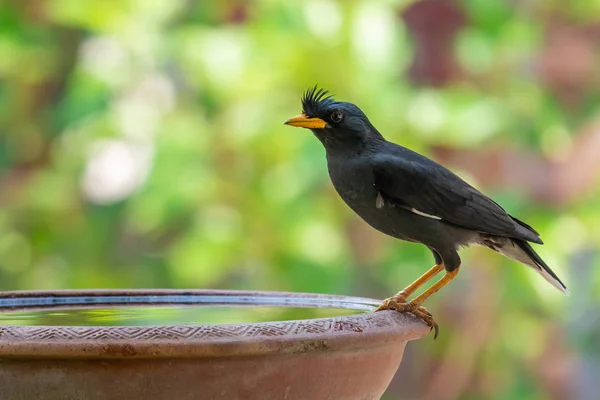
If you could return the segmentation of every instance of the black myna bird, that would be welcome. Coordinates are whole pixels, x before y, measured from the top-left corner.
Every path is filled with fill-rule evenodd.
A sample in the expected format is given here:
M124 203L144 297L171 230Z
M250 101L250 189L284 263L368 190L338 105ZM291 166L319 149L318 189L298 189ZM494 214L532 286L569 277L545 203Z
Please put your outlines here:
M422 305L426 299L450 282L458 273L461 261L457 251L459 247L477 243L531 267L556 288L567 294L567 288L527 242L542 244L539 234L530 226L509 215L502 207L441 165L415 152L386 140L358 107L351 103L335 101L327 92L315 86L307 91L302 98L302 113L285 121L286 125L310 129L325 147L329 174L334 187L343 200L365 221L377 230L399 239L423 244L432 251L436 265L396 295L385 300L377 310L390 309L414 313L437 332L438 328L432 316ZM445 268L445 275L428 289L408 303L407 297Z

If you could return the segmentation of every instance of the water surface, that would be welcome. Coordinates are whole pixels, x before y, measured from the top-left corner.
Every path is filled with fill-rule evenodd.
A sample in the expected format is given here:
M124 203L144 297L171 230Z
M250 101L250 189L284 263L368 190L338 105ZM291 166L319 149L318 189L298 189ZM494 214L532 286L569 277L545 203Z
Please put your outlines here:
M259 306L242 306L238 307L216 306L160 306L150 307L146 306L130 307L86 308L80 309L76 308L43 310L25 310L0 312L0 325L21 325L64 326L129 326L152 325L186 325L209 324L249 323L344 316L358 314L362 311L347 309L318 308L298 308Z
M145 295L123 296L59 296L36 296L16 298L0 298L0 325L28 326L126 326L171 325L226 324L266 322L345 316L358 314L371 310L374 305L366 303L309 298L293 298L277 296L266 297L203 295L175 295L165 296Z

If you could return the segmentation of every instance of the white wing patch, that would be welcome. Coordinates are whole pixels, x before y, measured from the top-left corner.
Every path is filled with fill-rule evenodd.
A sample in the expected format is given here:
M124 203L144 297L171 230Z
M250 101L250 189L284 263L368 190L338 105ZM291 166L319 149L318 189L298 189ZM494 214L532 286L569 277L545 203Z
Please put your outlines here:
M376 208L379 209L383 208L385 205L384 199L383 198L380 192L379 191L376 200Z
M424 217L433 219L437 220L441 220L442 218L437 216L428 214L420 211L414 208L411 208L410 211L416 214Z
M428 214L418 210L414 208L410 208L410 211L414 213L423 217L430 218L436 220L441 220L442 218L438 216ZM385 205L385 201L383 197L380 192L378 192L376 200L376 208L379 209L383 208Z

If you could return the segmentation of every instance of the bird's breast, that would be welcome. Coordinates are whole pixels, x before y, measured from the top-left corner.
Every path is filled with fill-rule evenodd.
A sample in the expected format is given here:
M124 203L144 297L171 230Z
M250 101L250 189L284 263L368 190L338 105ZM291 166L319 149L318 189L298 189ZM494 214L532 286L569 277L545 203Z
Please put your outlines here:
M354 162L347 162L342 166L329 164L330 177L337 192L346 204L367 223L379 230L394 236L398 236L397 228L400 228L397 223L392 224L390 220L396 220L398 216L398 211L391 204L384 207L378 207L377 202L378 192L374 184L374 174L371 168L366 165Z
M364 206L369 205L375 207L377 192L374 186L374 176L372 171L368 168L349 163L343 166L329 165L329 174L334 187L342 199L353 209L357 206Z
M412 241L418 241L416 235L412 231L415 215L390 203L377 204L378 192L374 185L374 173L369 167L348 163L342 167L329 163L329 171L332 182L337 192L347 205L367 223L381 232L400 239Z

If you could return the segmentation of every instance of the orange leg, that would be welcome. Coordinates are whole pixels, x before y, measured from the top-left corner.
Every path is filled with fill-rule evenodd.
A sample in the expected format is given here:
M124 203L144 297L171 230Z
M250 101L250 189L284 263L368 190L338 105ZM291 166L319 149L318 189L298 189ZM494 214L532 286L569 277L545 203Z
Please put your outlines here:
M389 310L395 310L401 312L410 312L419 318L434 330L434 339L437 338L439 328L433 317L426 308L422 306L423 302L432 295L438 291L456 277L459 271L459 267L452 271L447 272L441 279L420 295L410 302L406 302L406 297L413 293L421 286L441 271L445 267L442 265L436 265L407 287L394 296L383 301L382 304L374 311Z
M411 303L415 306L419 306L429 297L434 294L446 285L455 278L459 271L459 268L456 268L455 270L447 272L442 278L423 293L415 298Z
M384 310L389 308L387 305L388 302L392 301L396 303L406 303L408 297L424 284L444 269L444 265L442 264L435 265L429 270L408 286L399 292L395 295L385 300L379 307L376 311Z
M424 284L444 269L444 264L438 264L433 266L433 267L412 283L394 296L394 298L403 298L405 299L413 293Z

